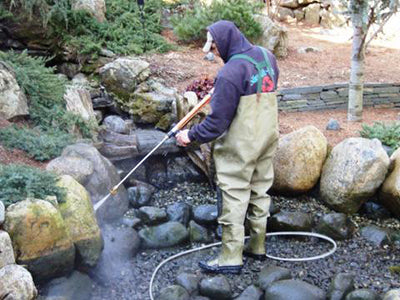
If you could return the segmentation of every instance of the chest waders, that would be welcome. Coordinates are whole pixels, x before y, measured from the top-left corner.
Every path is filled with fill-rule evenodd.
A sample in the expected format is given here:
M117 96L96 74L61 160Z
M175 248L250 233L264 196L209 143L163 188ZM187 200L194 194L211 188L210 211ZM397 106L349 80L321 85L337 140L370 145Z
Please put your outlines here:
M266 68L273 81L275 76L265 50L262 49L265 61L257 62L252 58L245 55L235 55L230 59L244 59L254 64L258 72L258 79L257 94L241 96L236 114L226 134L216 140L213 152L217 174L217 183L222 192L222 208L218 221L222 228L222 248L219 256L215 261L207 263L221 266L239 266L243 265L242 256L244 245L244 221L248 223L250 230L250 238L244 253L251 255L265 255L265 238L267 221L271 199L266 193L273 183L273 170L272 159L277 147L278 139L277 102L276 93L261 93L263 76Z

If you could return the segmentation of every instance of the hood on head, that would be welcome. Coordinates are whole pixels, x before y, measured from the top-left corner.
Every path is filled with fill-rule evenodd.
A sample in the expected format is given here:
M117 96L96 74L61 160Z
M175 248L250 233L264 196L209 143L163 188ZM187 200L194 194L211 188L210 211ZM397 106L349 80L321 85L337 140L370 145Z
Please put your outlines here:
M207 30L211 33L212 37L215 42L220 55L224 62L226 63L232 55L244 52L250 49L252 45L238 29L233 22L229 21L221 20L207 27Z

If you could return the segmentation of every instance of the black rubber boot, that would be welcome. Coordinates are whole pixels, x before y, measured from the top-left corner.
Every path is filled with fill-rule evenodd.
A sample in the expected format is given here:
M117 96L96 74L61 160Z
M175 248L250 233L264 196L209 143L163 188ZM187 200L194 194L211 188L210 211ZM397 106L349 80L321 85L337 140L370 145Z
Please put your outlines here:
M204 261L199 262L199 267L206 272L210 273L219 274L240 274L243 266L242 265L230 266L219 266L218 263L218 259L215 259L208 262L202 262Z

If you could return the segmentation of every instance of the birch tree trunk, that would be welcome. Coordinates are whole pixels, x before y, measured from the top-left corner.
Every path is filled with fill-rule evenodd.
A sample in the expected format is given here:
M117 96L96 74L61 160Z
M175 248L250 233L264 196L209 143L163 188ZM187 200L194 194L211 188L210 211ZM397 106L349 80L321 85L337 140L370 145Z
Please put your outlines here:
M348 121L362 121L363 99L363 89L365 54L365 42L367 31L368 9L368 0L351 0L352 21L353 31L353 39L351 61L351 70L349 88L348 117Z

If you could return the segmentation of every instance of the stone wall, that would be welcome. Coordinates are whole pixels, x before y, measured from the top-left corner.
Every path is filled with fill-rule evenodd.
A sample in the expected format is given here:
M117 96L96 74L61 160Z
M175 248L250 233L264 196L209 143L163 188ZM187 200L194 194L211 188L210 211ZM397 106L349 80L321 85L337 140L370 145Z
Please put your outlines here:
M348 93L349 91L348 84L332 84L334 85L318 86L302 87L278 90L278 106L280 110L287 111L303 111L329 109L346 109L348 102ZM400 83L387 83L383 84L375 83L368 83L364 85L364 107L384 107L388 108L393 107L400 108Z

